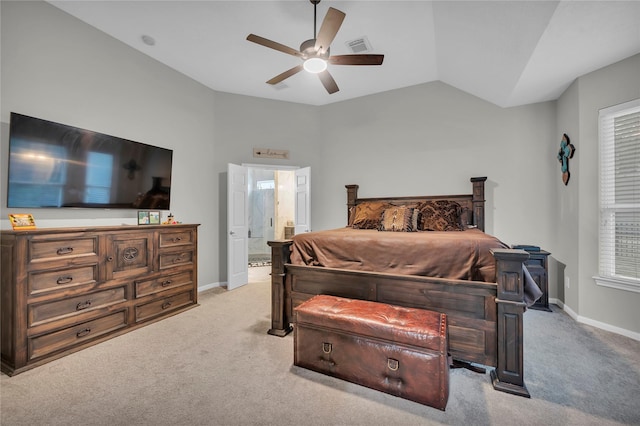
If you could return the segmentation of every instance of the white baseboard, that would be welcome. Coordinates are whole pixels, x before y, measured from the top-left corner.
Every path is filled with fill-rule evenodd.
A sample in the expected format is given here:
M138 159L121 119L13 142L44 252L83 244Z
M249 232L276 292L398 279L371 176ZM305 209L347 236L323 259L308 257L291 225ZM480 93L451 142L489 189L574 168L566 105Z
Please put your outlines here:
M622 335L637 341L640 341L640 333L635 332L618 327L606 323L600 322L586 317L578 316L578 322L582 323L611 332Z
M598 321L579 315L561 301L557 299L549 299L549 302L555 304L563 310L572 318L578 322L610 332L618 334L640 342L640 333L635 332Z

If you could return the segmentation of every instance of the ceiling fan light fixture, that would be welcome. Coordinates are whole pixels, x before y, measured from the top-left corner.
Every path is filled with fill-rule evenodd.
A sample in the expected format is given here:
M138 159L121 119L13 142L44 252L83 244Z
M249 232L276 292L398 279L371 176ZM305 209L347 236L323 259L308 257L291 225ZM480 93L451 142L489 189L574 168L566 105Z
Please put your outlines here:
M325 71L327 68L327 61L323 59L318 57L313 57L315 58L310 58L306 60L303 64L305 70L310 73L316 74Z
M246 39L251 42L297 57L304 62L270 79L266 83L272 85L276 85L288 78L304 70L310 73L317 74L321 83L329 94L338 92L339 88L327 68L330 61L332 65L381 65L385 55L363 54L339 55L331 56L330 47L345 18L345 13L330 6L317 33L316 29L316 7L320 0L309 0L314 6L314 37L303 42L298 50L254 34L249 34Z

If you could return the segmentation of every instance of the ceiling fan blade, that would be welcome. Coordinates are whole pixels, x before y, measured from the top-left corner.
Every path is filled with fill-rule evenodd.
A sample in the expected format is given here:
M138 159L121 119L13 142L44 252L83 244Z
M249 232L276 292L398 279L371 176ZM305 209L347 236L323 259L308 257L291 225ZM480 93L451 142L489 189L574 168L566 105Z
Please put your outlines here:
M339 91L339 89L335 81L331 75L327 70L318 73L318 75L322 83L329 94L332 94L338 91Z
M254 34L249 34L246 39L257 44L279 51L294 56L300 57L303 55L299 51L284 45L268 39L258 36Z
M301 64L286 71L267 81L268 84L272 84L273 85L277 84L286 79L294 75L303 70L303 65Z
M384 55L380 54L352 54L348 55L337 55L328 57L328 62L332 64L339 65L381 65L384 59Z
M342 11L329 7L316 38L315 50L322 54L327 51L339 30L346 15Z

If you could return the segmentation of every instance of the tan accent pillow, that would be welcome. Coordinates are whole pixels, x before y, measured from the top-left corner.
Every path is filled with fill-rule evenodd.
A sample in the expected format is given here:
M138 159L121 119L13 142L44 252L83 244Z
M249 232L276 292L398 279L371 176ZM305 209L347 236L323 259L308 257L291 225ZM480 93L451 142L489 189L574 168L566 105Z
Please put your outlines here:
M364 202L356 205L354 209L352 217L353 217L351 227L358 229L377 229L379 226L381 216L385 209L391 206L388 202L374 201L369 202Z
M420 212L416 209L408 207L393 206L385 209L381 217L379 230L382 231L405 232L412 232L418 230L418 221Z
M421 222L421 229L427 231L457 231L464 230L461 221L461 207L459 203L453 201L443 200L425 201L420 207L422 217Z

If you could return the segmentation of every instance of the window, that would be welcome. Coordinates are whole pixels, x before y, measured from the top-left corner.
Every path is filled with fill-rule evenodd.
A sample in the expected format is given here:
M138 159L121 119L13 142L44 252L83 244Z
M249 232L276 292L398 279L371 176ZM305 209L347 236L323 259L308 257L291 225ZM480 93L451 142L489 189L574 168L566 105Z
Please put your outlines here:
M600 146L600 191L599 276L595 277L597 284L631 291L640 292L640 99L601 110L599 116Z
M257 181L256 186L258 190L269 189L274 189L275 187L275 180L265 180L261 181Z
M9 171L9 184L8 205L12 207L24 207L36 205L58 207L62 201L62 192L66 181L67 165L66 150L62 147L29 140L16 138L12 143L12 155L11 167Z
M89 152L87 160L87 172L85 186L84 203L106 204L110 203L111 186L112 182L113 156L110 154L95 152Z

